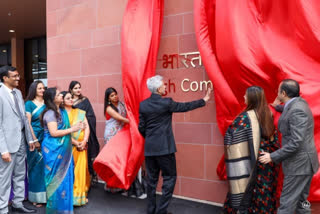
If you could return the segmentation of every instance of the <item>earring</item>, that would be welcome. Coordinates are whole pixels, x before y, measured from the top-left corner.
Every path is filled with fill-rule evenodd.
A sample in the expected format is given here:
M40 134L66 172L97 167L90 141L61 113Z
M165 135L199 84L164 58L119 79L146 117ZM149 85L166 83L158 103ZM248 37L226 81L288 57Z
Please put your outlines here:
M108 103L110 106L111 103L109 99Z

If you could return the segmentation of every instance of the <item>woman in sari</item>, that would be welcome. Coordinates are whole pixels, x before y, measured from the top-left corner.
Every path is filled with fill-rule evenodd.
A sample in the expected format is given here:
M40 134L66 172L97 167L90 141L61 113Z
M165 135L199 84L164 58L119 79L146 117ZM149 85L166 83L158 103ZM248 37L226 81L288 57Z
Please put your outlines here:
M118 93L117 92L114 88L110 87L111 88L107 88L105 92L104 107L105 112L104 112L106 119L106 123L104 135L104 143L107 144L110 139L120 131L123 127L125 123L129 123L129 121L126 117L127 113L125 107L123 103L119 101ZM107 183L105 186L105 190L108 191L113 192L117 192L121 191L121 189L115 188L111 188L107 187Z
M29 121L31 126L31 130L35 143L36 149L31 152L27 149L28 183L28 200L34 204L35 206L40 207L46 202L46 189L44 179L44 165L43 158L41 150L41 145L43 138L43 128L40 122L40 114L44 111L45 107L44 103L43 96L45 89L44 84L40 81L34 81L30 86L26 100L25 106L27 117Z
M127 113L125 107L123 103L119 101L118 93L117 92L114 88L111 87L106 89L105 93L104 106L105 111L106 123L104 135L104 143L107 144L110 139L115 135L123 128L124 124L129 123L129 120L125 117L127 117Z
M93 168L93 163L96 157L99 153L100 147L96 134L96 117L90 102L88 98L82 95L81 90L81 86L80 82L76 81L72 81L69 86L69 91L72 95L73 99L73 106L80 109L85 111L86 113L86 118L87 118L90 130L90 134L89 136L87 149L88 163L89 172L91 176L92 182L93 183L97 182L97 176Z
M45 166L45 179L47 199L46 214L64 214L73 213L73 195L74 169L72 153L71 133L76 132L83 128L84 124L80 122L70 128L69 118L66 110L60 107L63 100L62 95L56 88L48 88L44 94L44 100L46 108L40 117L41 119L41 123L44 128L44 138L41 146L43 153L43 158Z
M63 104L68 114L70 125L74 125L81 120L85 125L86 123L86 128L77 132L72 133L72 141L73 147L72 152L74 160L74 181L73 204L76 206L80 206L84 205L88 202L87 195L90 185L90 175L88 170L87 159L87 142L89 137L90 131L86 117L86 112L77 108L73 108L73 104L71 92L64 91L60 93L62 93L63 97Z
M268 106L263 89L257 86L253 86L246 89L245 102L247 106L244 112L240 113L227 130L224 138L225 152L225 158L227 173L227 177L229 184L229 191L224 206L224 213L267 213L269 214L276 213L276 201L277 175L279 170L279 166L273 163L263 164L257 161L259 155L262 151L273 152L279 148L278 138L273 121L272 114Z

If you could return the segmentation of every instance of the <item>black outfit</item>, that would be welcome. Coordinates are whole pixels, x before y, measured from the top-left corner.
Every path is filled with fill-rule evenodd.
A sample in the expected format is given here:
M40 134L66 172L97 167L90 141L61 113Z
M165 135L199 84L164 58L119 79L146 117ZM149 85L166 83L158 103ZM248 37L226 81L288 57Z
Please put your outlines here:
M90 102L88 98L82 98L80 102L76 101L74 105L74 107L78 108L85 111L86 113L86 118L87 118L90 130L90 135L88 141L87 155L88 157L88 166L89 172L91 176L95 177L96 175L93 168L93 162L96 157L99 153L100 147L96 134L96 117Z
M185 103L179 103L174 101L170 98L163 98L157 94L152 94L151 97L140 103L139 116L139 131L145 139L145 159L148 182L148 186L147 193L148 201L147 214L162 214L167 213L167 209L174 190L177 175L176 170L176 161L175 157L176 147L172 129L172 113L177 112L186 112L206 105L204 99ZM160 205L156 211L156 188L158 181L160 171L161 170L163 179L162 194L160 201Z

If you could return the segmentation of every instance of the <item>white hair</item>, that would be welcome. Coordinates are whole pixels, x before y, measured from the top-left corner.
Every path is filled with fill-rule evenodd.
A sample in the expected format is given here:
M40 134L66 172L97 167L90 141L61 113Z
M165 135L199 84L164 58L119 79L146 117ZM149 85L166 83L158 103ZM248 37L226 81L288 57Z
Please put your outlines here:
M157 75L152 77L148 79L147 80L147 87L151 92L152 93L157 93L157 89L160 88L163 83L163 77L159 75Z

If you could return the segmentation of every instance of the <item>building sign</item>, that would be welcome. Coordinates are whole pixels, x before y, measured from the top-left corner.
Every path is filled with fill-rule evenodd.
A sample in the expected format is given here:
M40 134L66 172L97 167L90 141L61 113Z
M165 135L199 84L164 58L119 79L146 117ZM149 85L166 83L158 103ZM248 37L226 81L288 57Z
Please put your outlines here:
M192 68L202 67L202 63L201 56L199 51L195 51L197 52L191 52L176 54L163 54L162 56L158 61L162 62L161 66L163 69L167 69ZM184 78L180 83L179 85L182 91L185 92L189 92L206 91L209 87L213 88L212 82L209 80L198 81L194 81L188 78ZM175 93L176 91L176 83L172 82L169 78L167 83L166 81L165 84L167 87L166 95L169 93Z
M188 53L174 54L164 54L161 59L158 59L158 61L162 61L162 68L167 69L172 69L181 68L180 63L186 68L191 68L191 67L195 68L198 64L198 66L202 66L202 64L200 52L186 52Z

